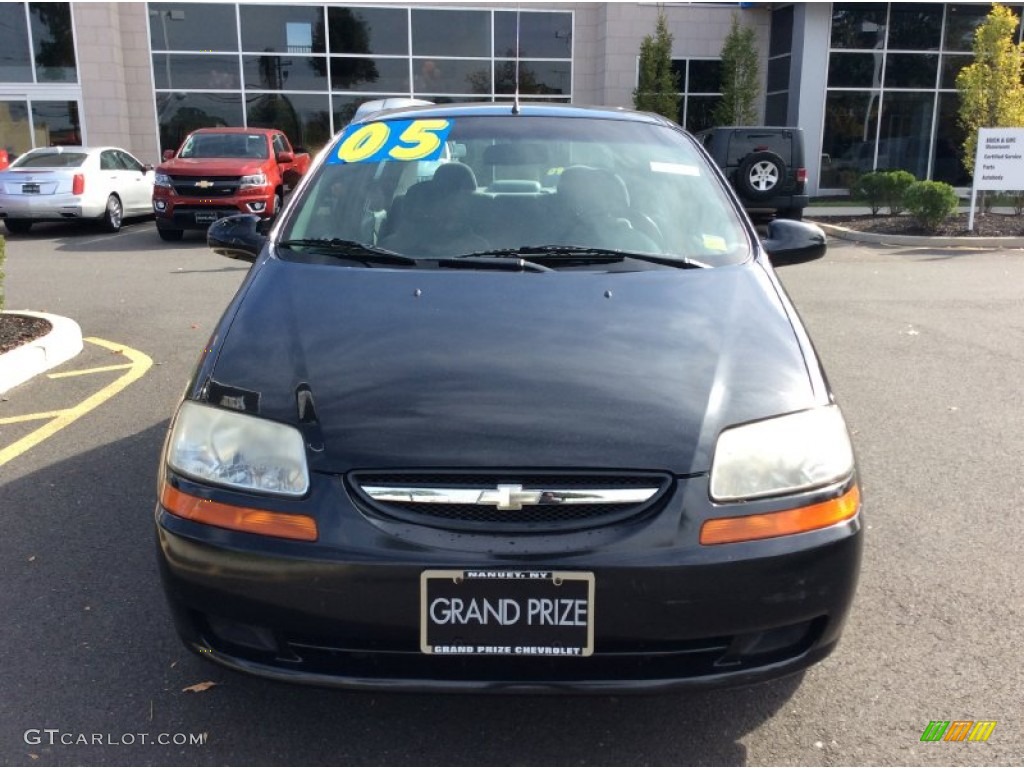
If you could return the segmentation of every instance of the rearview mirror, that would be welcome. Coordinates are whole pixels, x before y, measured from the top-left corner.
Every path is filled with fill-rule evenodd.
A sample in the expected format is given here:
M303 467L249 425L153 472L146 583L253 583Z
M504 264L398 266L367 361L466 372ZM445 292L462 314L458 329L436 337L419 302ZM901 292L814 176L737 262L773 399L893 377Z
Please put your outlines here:
M761 241L774 266L802 263L820 258L825 255L827 249L825 233L814 224L783 219L777 219L768 224L768 236Z
M253 263L259 255L267 239L266 235L262 232L260 217L252 214L241 214L219 219L210 226L207 233L208 246L217 254Z

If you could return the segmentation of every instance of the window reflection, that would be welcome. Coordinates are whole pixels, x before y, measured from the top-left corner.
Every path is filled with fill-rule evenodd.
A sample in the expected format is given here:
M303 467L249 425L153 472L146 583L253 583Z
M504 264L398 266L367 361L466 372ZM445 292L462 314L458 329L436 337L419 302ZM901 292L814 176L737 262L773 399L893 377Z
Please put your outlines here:
M413 60L414 76L414 90L417 95L428 96L432 94L453 94L460 93L471 94L492 93L491 67L489 61L475 61L426 58Z
M959 93L943 93L938 95L938 112L935 147L933 153L932 179L960 186L970 186L971 176L964 167L962 160L962 146L966 137L958 119L959 101Z
M884 96L878 145L877 168L889 170L907 170L919 179L927 178L929 149L935 94L931 93L913 93L887 92Z
M242 49L249 52L308 53L324 53L326 49L324 30L324 13L321 7L303 6L241 5L239 13L241 23Z
M46 101L32 100L31 109L35 142L35 146L61 146L78 145L82 144L78 103L74 101Z
M155 87L159 89L194 89L225 90L238 89L240 85L237 56L200 55L190 54L153 54L153 70Z
M33 148L30 130L27 101L0 101L0 143L0 147L8 152L10 160L23 153Z
M37 82L77 82L77 76L70 8L67 3L29 3Z
M148 7L151 46L154 51L238 51L238 45L235 6L230 4L202 3L150 3Z
M539 58L562 58L567 59L571 57L572 19L569 13L552 13L496 11L494 15L494 53L499 56L515 56L517 33L516 27L518 15L519 23L519 53L520 57Z
M284 56L264 55L264 56L243 56L243 71L245 87L249 89L270 90L292 90L327 91L326 56Z
M571 68L569 62L541 62L522 60L519 64L519 94L524 95L558 95L570 93ZM494 92L507 94L515 92L516 64L514 60L497 60L494 66L495 79Z
M219 94L174 92L172 93L158 93L156 99L161 147L161 151L177 149L188 134L194 130L205 127L232 126L243 126L242 94Z
M25 13L25 6L21 3L5 2L0 4L0 82L31 82L33 78Z
M247 126L253 127L276 128L284 132L293 145L315 153L330 140L330 103L327 94L265 94L248 96L246 102Z
M822 152L828 160L822 164L821 185L825 187L848 187L856 176L873 169L877 125L879 92L834 92L827 94Z
M890 11L888 48L899 50L938 50L940 45L943 8L940 3L892 3Z
M831 44L832 48L857 49L870 49L883 47L885 42L887 11L887 3L834 3L831 30Z
M491 53L490 13L485 11L443 10L432 10L412 9L412 55L425 56L444 56L489 57Z
M330 7L328 11L328 19L331 53L369 53L381 55L409 55L408 33L408 9L362 8L346 8Z
M936 85L936 81L938 62L938 54L911 54L889 53L886 64L885 88L920 88L933 89Z
M346 90L382 92L397 92L409 95L409 61L405 58L396 59L378 58L331 57L331 74L332 88L337 91Z

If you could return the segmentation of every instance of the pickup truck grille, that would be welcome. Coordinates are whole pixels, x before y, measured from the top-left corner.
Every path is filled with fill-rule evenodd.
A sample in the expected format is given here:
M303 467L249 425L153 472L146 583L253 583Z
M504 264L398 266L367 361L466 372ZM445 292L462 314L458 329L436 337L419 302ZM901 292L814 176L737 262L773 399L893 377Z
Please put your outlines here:
M171 176L171 181L175 191L180 196L202 198L212 198L227 197L236 194L241 179L236 176L223 177L219 176Z

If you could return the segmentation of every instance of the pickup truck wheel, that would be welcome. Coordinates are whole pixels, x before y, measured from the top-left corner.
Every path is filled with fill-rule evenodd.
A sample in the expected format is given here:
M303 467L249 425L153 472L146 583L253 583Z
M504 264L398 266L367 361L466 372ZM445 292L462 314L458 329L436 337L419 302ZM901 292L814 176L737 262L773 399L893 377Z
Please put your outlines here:
M180 241L183 236L183 230L157 227L157 231L161 239L168 242Z
M23 234L28 233L32 225L32 221L21 219L4 219L5 226L10 233L15 234Z
M112 194L108 198L105 210L101 220L101 226L105 231L114 233L118 232L121 228L123 220L123 208L120 200L117 196Z

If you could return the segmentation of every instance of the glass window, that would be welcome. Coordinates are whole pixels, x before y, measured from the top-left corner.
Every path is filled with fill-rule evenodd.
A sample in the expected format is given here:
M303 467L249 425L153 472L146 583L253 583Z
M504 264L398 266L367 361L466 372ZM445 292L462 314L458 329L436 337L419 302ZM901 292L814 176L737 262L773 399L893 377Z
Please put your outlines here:
M832 3L831 47L850 49L871 49L884 47L887 10L887 3L848 3Z
M0 82L32 82L32 67L29 49L28 36L24 3L4 2L0 4Z
M938 97L938 122L936 128L936 138L933 156L932 179L958 186L969 186L972 178L962 163L962 147L965 136L958 119L959 93L940 93Z
M938 54L912 54L888 53L885 71L885 88L919 88L934 89L936 85L936 79L938 63Z
M874 53L831 53L829 58L828 87L844 87L877 88L881 83L883 58L883 54L881 50Z
M334 128L336 133L351 121L359 105L367 101L392 97L408 97L408 92L404 93L388 93L378 94L371 97L362 94L344 95L332 95L332 108Z
M177 150L181 143L190 132L202 127L239 126L243 125L243 115L242 98L240 94L217 94L174 92L174 93L157 93L156 100L161 146L161 150Z
M826 101L822 154L828 158L822 165L820 186L841 188L849 186L854 174L860 174L873 169L880 93L876 91L863 92L829 92Z
M345 8L331 7L327 9L331 53L363 53L383 55L409 55L408 14L407 9L373 8Z
M941 3L892 3L890 7L888 48L898 50L938 50L940 46L943 9Z
M501 11L494 14L494 55L499 56L515 56L516 22L518 15L519 21L519 53L520 57L539 58L556 58L571 59L572 15L568 13L550 13Z
M100 169L109 171L122 170L123 167L116 154L113 150L104 150L100 156Z
M245 87L250 89L271 90L293 90L326 91L328 87L326 56L282 56L264 55L262 56L243 56L243 71Z
M975 29L984 22L992 7L987 4L951 4L946 7L946 29L944 45L944 50L959 51L972 51Z
M545 61L541 62L522 60L519 63L519 91L521 95L555 95L568 94L571 89L571 63L567 61L561 62ZM514 92L516 65L514 60L496 60L494 65L495 79L495 93L509 94Z
M445 94L465 93L470 94L488 94L492 92L491 61L440 59L414 59L414 91L416 95Z
M789 124L788 117L788 108L789 96L788 92L781 92L766 96L765 111L765 125L774 126L785 126Z
M715 126L714 111L722 100L722 96L687 96L685 102L686 116L684 126L687 130L693 133L710 128Z
M302 147L312 152L317 151L330 140L330 103L327 94L264 94L246 96L247 123L249 127L275 128L284 132L293 146Z
M32 100L31 105L32 118L34 130L35 146L80 146L82 142L78 101L46 101Z
M8 153L11 160L32 148L32 144L29 120L28 104L24 101L0 101L0 148L5 149ZM0 26L4 23L0 20Z
M489 12L464 10L436 10L412 9L412 53L420 56L491 57L491 28Z
M65 168L82 167L88 157L85 152L57 152L44 150L34 150L21 157L11 166L21 168Z
M144 168L143 164L133 157L125 152L117 151L116 153L121 164L128 170L142 172Z
M235 9L234 4L202 3L150 3L148 7L151 45L153 51L238 51L238 42Z
M927 178L928 162L935 93L912 93L886 92L883 97L882 111L878 147L877 168L889 170L906 169L920 179Z
M791 53L793 32L794 10L792 4L777 10L773 11L771 17L771 25L769 49L769 57L777 56Z
M332 90L340 91L399 92L408 96L410 91L409 76L409 60L405 58L364 58L331 56L331 74Z
M66 3L29 3L37 80L37 82L77 82L77 75L71 19L70 6Z
M691 93L720 93L722 88L722 61L717 59L691 59L689 63L689 78L686 90Z
M323 8L311 6L241 5L239 10L241 25L243 51L254 52L307 53L324 53L326 49Z
M942 59L942 66L940 88L945 89L956 89L956 79L959 73L964 67L973 63L973 56L969 55L955 55L943 54Z
M790 74L790 70L791 56L783 56L768 60L766 87L767 93L788 90Z
M189 54L168 54L158 53L153 55L153 69L155 88L160 89L180 89L227 90L238 89L240 85L237 56Z

